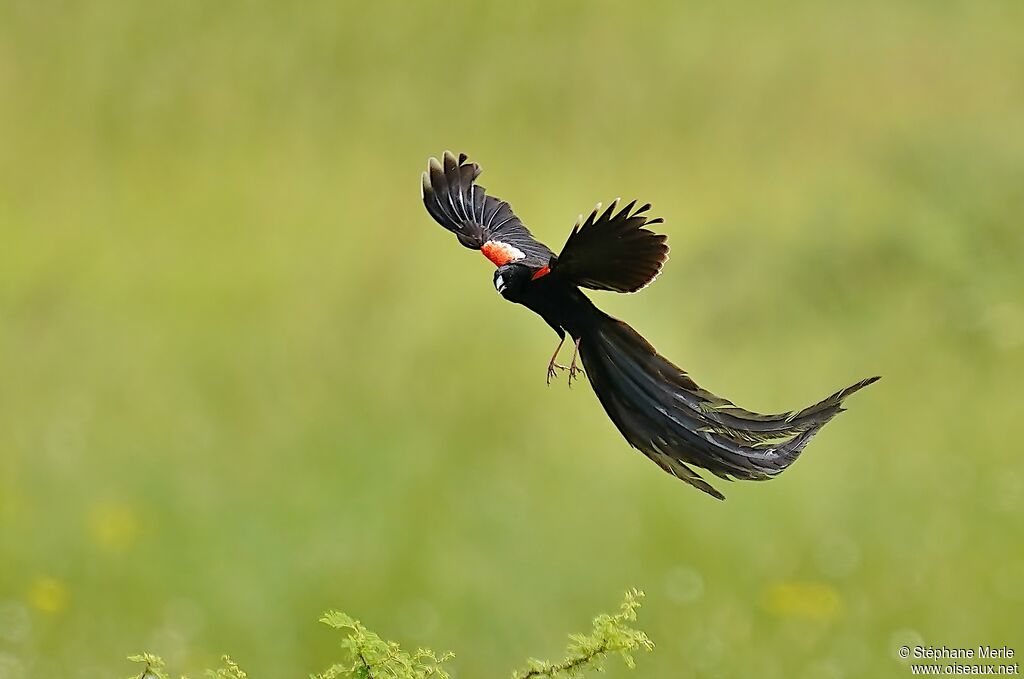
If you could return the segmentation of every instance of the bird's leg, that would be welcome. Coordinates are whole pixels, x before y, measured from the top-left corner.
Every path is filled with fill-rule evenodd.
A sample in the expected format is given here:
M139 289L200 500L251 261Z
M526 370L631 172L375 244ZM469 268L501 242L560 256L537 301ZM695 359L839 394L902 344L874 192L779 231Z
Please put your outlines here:
M557 374L555 369L567 370L566 366L557 363L556 360L559 351L564 343L565 336L563 334L549 362L547 369L547 384L550 385L551 379Z
M572 381L579 374L583 372L583 370L577 366L577 360L580 342L579 338L575 340L574 351L570 365L568 369L569 373L568 378L568 384L571 388Z

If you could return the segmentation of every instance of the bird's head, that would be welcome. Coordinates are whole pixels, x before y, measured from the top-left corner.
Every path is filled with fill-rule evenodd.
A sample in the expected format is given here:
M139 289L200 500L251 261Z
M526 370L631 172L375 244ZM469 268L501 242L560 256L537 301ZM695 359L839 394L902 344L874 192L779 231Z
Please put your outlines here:
M512 301L519 299L521 291L531 280L531 271L526 265L515 263L510 263L497 268L494 275L494 284L497 291L506 299Z

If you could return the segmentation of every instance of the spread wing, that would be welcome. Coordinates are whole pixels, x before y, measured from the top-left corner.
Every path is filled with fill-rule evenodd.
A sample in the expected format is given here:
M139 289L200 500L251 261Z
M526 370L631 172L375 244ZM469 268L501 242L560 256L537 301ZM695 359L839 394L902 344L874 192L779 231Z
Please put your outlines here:
M660 218L648 220L645 214L651 207L648 203L635 210L635 200L616 212L618 202L617 198L599 217L600 203L585 221L580 217L552 268L554 272L582 287L619 292L634 292L650 284L659 273L668 256L667 237L653 232L643 227L663 222Z
M429 159L427 172L422 174L422 195L425 207L434 220L456 235L460 243L466 247L479 250L498 267L516 261L537 269L548 265L554 253L533 237L527 228L512 211L508 203L488 194L476 181L481 172L479 165L468 161L464 153L457 158L445 150L442 163L433 157Z

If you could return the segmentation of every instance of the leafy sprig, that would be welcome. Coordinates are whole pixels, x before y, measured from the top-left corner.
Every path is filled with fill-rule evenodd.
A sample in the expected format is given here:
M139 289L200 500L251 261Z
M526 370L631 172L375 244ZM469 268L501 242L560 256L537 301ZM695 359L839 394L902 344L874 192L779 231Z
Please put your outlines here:
M366 628L361 622L342 612L329 610L319 621L342 633L341 646L347 657L310 679L451 679L445 665L455 656L450 651L439 655L428 648L418 648L413 652L404 651L397 642L386 640ZM512 673L513 679L573 679L590 670L602 671L607 657L618 654L630 670L635 666L635 652L653 650L653 644L645 633L634 627L643 594L635 589L628 592L617 614L596 616L590 634L571 634L565 658L555 663L534 659L527 660L527 668ZM141 673L132 675L129 679L171 679L164 662L159 656L145 653L131 656L128 660L144 665ZM228 656L222 656L223 667L205 672L209 679L247 679L247 674Z
M603 614L594 619L591 634L571 634L565 658L555 663L534 659L528 661L527 668L513 673L513 679L533 679L546 676L551 679L567 679L579 676L589 670L603 671L605 659L610 655L618 654L628 668L633 669L635 665L634 654L638 651L653 651L654 645L645 633L633 627L644 593L637 590L628 591L618 613L614 615Z
M321 622L335 629L345 631L346 635L340 644L351 659L346 663L337 663L321 674L315 675L316 679L331 679L348 676L358 679L450 679L442 664L455 656L450 651L439 656L429 649L420 648L411 654L403 650L397 642L383 640L375 633L366 629L363 624L344 613L330 610L321 618Z

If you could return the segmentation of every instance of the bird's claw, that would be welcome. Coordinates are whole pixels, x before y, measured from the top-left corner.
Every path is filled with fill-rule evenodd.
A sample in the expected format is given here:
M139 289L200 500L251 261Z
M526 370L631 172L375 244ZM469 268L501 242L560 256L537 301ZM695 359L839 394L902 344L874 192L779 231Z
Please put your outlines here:
M546 382L549 386L551 381L557 374L557 370L563 370L561 371L569 370L569 368L554 361L551 361L548 366L547 371L547 378Z
M573 362L568 369L569 374L568 377L568 385L570 388L574 379L578 379L578 375L582 374L583 370L580 368Z

